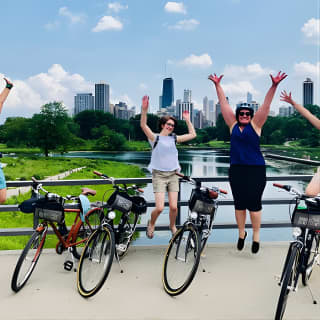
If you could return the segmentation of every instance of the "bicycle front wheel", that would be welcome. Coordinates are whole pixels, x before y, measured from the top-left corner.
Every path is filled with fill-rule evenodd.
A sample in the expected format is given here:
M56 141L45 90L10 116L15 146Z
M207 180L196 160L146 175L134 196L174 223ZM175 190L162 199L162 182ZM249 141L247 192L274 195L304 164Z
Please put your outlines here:
M192 224L187 224L177 231L171 240L165 255L162 278L164 289L169 295L174 296L183 293L190 285L196 273L200 259L200 241L198 233L194 225Z
M77 276L77 285L80 295L86 298L93 296L98 292L103 285L110 271L115 251L115 246L114 233L112 229L109 225L104 225L101 229L97 229L89 238L80 258Z
M35 231L32 235L30 239L22 252L19 258L14 271L11 283L11 287L14 292L19 292L26 283L30 277L38 261L44 245L47 232L44 228L42 231Z
M290 256L287 260L287 264L284 269L283 273L282 284L276 312L275 320L282 320L286 307L288 297L290 292L293 288L296 278L298 274L297 270L300 256L300 251L297 245L293 244L291 250Z
M312 273L315 262L316 263L319 256L319 235L314 233L316 232L314 231L310 231L308 232L312 232L311 237L312 237L309 244L308 245L308 252L306 253L304 270L302 273L302 282L305 287L307 285Z

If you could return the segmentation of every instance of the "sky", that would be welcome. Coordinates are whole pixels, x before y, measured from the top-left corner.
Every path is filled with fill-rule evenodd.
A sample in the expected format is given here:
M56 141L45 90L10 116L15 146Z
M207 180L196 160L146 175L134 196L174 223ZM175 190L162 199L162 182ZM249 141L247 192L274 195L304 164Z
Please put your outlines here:
M314 103L320 105L320 0L187 0L183 1L141 0L114 1L94 0L17 0L1 2L1 23L0 88L4 86L3 76L9 78L15 85L5 104L0 117L0 124L8 117L15 116L31 117L35 113L39 113L41 105L53 101L62 101L72 113L75 93L94 92L94 84L104 80L111 87L111 103L124 101L140 110L141 97L146 94L150 96L150 110L155 113L159 106L159 97L162 93L162 81L166 76L174 79L174 100L183 98L183 89L192 89L192 99L196 108L201 109L204 96L217 102L217 97L212 84L207 78L210 73L223 74L222 85L233 107L241 100L245 101L248 90L253 94L253 99L261 104L271 84L270 75L282 70L289 76L280 84L271 107L277 114L279 106L286 104L279 99L281 90L291 91L296 102L302 103L302 82L309 76L314 82Z

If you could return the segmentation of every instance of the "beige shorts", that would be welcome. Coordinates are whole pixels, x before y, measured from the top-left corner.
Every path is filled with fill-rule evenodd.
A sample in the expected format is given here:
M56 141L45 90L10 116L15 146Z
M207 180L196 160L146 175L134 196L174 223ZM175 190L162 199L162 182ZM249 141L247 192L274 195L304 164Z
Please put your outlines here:
M179 177L174 173L177 171L161 171L153 169L152 173L153 193L162 192L179 192Z

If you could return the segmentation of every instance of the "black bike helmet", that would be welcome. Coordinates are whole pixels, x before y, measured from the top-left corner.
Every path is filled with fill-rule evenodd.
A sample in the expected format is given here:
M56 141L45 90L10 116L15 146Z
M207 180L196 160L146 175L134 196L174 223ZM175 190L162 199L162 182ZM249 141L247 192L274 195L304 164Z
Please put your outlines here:
M250 113L251 119L252 119L254 114L254 110L251 105L246 103L246 104L241 105L237 106L236 111L236 118L238 122L239 120L239 115L240 111L244 110L248 110Z

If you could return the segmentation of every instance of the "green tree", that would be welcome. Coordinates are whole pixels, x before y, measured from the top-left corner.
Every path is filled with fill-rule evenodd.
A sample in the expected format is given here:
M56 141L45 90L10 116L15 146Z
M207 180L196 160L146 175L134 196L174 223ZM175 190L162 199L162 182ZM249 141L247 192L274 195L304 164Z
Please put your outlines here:
M46 157L48 156L49 152L54 150L67 151L67 147L72 143L72 136L68 127L69 119L66 108L62 104L62 102L58 102L54 101L56 102L51 102L42 106L40 114L35 114L32 119L33 125L33 133L34 137L35 145L41 148L44 152Z
M216 132L218 140L225 141L230 141L230 132L229 128L226 124L223 118L222 114L219 114L216 124Z

